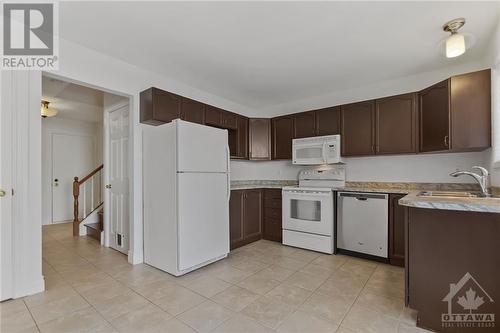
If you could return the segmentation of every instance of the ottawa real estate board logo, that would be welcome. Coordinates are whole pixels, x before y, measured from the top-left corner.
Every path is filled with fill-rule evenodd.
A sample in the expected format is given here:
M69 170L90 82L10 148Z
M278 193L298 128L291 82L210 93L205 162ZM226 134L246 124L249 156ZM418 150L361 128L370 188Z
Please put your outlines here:
M57 2L35 2L31 3L11 2L3 2L2 5L2 49L1 69L22 70L53 70L58 69L58 40L57 36L58 28L58 6Z
M495 328L495 303L491 296L487 293L473 276L468 272L456 283L451 283L449 293L441 300L448 303L448 309L447 313L442 313L442 328L449 328L455 327L466 328Z

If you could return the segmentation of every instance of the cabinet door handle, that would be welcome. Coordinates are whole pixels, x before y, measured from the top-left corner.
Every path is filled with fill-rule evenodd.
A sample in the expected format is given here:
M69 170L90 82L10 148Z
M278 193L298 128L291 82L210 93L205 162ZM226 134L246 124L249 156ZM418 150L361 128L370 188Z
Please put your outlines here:
M444 138L444 145L447 147L449 147L449 137L447 134Z

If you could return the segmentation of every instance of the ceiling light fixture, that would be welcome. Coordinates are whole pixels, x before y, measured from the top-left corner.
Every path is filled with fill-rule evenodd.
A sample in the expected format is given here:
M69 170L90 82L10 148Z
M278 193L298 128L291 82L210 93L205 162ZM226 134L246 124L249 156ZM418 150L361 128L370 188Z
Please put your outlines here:
M452 34L446 39L446 58L452 58L457 57L465 53L466 49L466 43L464 35L457 32L465 23L465 18L458 18L448 22L443 25L443 30Z
M52 108L49 108L49 104L50 102L43 100L41 102L41 117L43 118L52 117L56 115L57 115L58 111Z

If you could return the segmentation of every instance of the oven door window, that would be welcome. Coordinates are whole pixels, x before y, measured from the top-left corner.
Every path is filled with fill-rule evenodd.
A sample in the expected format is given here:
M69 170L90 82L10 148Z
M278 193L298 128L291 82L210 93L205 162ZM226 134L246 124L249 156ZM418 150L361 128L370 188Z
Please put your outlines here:
M321 222L321 201L295 199L291 199L290 204L291 204L290 209L291 207L290 216L291 218L306 221L317 222Z

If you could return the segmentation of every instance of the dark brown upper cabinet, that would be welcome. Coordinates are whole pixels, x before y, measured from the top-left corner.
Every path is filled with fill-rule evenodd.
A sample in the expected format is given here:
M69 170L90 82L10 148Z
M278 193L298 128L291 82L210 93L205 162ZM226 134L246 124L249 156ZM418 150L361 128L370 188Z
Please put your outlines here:
M413 153L417 153L417 121L416 94L411 93L388 97L376 100L375 133L376 137L375 150L376 154L392 154Z
M482 150L491 147L491 71L488 69L481 71L455 76L450 79L451 129L451 150L456 151Z
M222 117L223 110L209 105L206 105L205 114L205 124L218 127L222 127L223 124Z
M424 152L452 152L484 150L491 146L491 74L489 69L481 71L454 76L416 93L411 93L294 114L268 119L257 119L250 121L246 117L184 97L152 87L140 93L140 121L145 124L158 125L180 118L189 121L228 130L229 144L232 158L247 158L255 160L280 159L292 159L292 139L297 138L342 134L342 156L361 156L383 154L406 154Z
M489 69L481 71L454 76L419 92L420 152L451 151L467 151L482 150L491 146L491 74Z
M315 111L316 135L320 136L341 134L340 129L340 117L341 111L339 106L334 106L336 107L331 107L318 110Z
M182 97L181 104L181 119L192 122L201 124L205 124L204 118L205 120L205 104L197 101Z
M341 140L342 150L342 156L358 156L375 154L375 135L374 131L375 117L375 101L372 100L344 105L341 106L341 130L342 136Z
M272 159L292 159L292 140L294 137L294 120L293 116L281 116L283 117L272 118Z
M267 118L250 118L249 121L249 160L271 160L271 120Z
M311 111L292 115L294 118L294 138L304 138L316 136L316 132L315 111Z
M450 121L449 117L450 113L449 102L449 80L445 80L434 85L419 92L419 113L420 133L419 152L426 152L448 150L450 146L450 134L449 125Z
M228 143L229 145L231 158L238 159L248 159L248 118L242 116L236 115L235 121L236 123L235 128L230 128L229 126L223 125L223 128L227 129L228 133ZM235 115L231 113L225 112L230 115ZM224 125L228 123L223 121ZM229 125L232 127L234 125Z
M171 121L180 117L181 103L181 96L152 87L140 93L140 122L152 125L160 125Z
M249 156L249 122L248 118L242 116L238 116L237 122L238 144L238 149L237 158L243 159L247 159Z
M222 127L228 129L237 129L238 127L238 115L230 112L224 111L222 113Z

